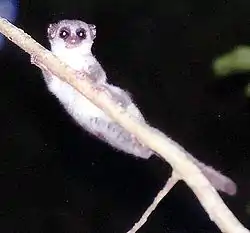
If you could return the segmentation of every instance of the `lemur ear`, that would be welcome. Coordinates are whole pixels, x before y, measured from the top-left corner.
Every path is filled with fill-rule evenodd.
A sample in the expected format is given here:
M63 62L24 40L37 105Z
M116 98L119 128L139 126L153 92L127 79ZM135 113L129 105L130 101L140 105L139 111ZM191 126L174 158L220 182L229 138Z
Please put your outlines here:
M90 35L92 40L94 40L96 37L96 26L93 24L88 24L90 31Z
M50 24L47 30L47 35L49 39L54 39L55 35L56 36L57 25L55 22L54 24Z

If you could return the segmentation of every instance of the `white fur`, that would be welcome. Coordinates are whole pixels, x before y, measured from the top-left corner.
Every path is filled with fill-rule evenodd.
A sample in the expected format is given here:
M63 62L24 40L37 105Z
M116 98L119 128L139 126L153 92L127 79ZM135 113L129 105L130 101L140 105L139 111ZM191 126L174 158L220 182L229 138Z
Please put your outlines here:
M104 118L108 121L112 121L102 110L97 107L90 101L71 86L57 77L53 75L52 81L48 83L48 87L51 92L55 94L62 103L67 110L77 122L81 125L87 124L91 118L96 117ZM65 48L65 44L61 43L54 43L51 47L53 53L72 68L79 71L83 70L87 72L90 65L92 65L97 62L97 61L90 51L92 43L87 44L83 43L79 47L69 49Z
M87 123L85 122L90 120L89 119L94 117L107 118L108 122L109 121L111 120L106 116L104 112L97 107L90 101L71 86L67 83L62 81L55 76L54 76L52 81L48 86L51 92L55 94L63 104L64 106L75 119L75 120L81 124Z
M83 70L88 71L89 66L95 64L97 61L91 52L91 49L93 42L83 42L78 46L74 48L69 49L65 47L65 43L60 41L57 42L59 43L52 43L51 46L51 51L57 56L64 62L70 66L72 68L79 71Z

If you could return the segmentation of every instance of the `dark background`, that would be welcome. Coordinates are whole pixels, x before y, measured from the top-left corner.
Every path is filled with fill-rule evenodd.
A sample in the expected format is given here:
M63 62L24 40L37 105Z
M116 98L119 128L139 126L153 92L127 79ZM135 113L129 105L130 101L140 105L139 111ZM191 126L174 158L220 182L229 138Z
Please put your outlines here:
M250 190L249 101L244 95L243 88L248 79L248 75L237 75L224 79L216 79L210 66L214 58L230 50L238 44L248 44L250 37L250 2L246 0L216 1L200 1L182 0L170 1L156 0L151 2L141 1L125 1L61 0L37 1L21 1L19 14L16 25L22 28L47 48L46 29L49 23L66 18L72 19L76 18L97 25L97 36L93 50L109 75L111 82L130 91L149 122L169 135L198 158L222 171L236 181L238 188L237 196L232 197L222 194L224 200L232 211L246 227L250 228L249 216L247 212ZM39 69L31 65L29 56L9 41L4 50L0 52L1 81L0 94L1 123L0 138L0 232L54 232L120 233L128 231L139 218L170 175L171 170L169 166L156 157L146 161L115 151L107 145L93 138L79 128L62 108L56 98L48 92L41 76ZM180 181L163 201L151 216L140 232L159 233L167 232L182 233L188 232L199 233L220 232L210 220L191 191Z

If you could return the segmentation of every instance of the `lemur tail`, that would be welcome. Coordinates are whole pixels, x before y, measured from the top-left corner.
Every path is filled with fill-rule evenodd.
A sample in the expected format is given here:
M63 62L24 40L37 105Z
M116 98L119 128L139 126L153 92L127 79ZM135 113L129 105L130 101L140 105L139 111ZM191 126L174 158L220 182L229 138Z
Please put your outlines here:
M206 165L195 158L191 155L189 154L190 159L200 168L202 172L216 189L223 192L227 193L229 195L235 195L237 191L237 186L235 182L229 178L213 168L214 167L208 166Z

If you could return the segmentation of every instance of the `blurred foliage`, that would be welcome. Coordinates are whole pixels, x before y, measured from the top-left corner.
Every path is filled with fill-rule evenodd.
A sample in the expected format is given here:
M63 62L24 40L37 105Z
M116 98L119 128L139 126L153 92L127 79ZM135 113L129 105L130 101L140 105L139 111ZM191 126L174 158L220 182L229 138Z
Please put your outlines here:
M248 46L239 46L234 49L234 50L219 57L214 61L213 66L214 73L218 76L227 76L231 74L246 72L250 72L250 47ZM250 97L250 83L248 83L245 88L245 93L247 97Z

